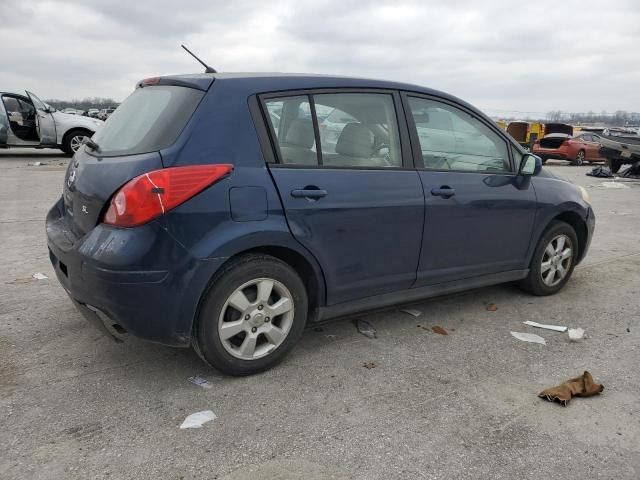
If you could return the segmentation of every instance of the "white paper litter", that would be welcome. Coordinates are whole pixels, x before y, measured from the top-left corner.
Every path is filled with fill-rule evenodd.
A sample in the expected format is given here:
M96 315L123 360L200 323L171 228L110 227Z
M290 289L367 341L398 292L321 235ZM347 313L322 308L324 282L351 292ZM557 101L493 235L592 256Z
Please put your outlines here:
M574 329L569 329L568 331L569 339L572 341L577 341L583 338L585 331L585 330L581 328L578 328Z
M406 313L413 316L414 317L419 317L422 313L421 311L414 309L402 309L401 312Z
M611 181L609 182L602 182L600 185L605 188L622 189L630 188L629 187L623 183Z
M511 331L511 335L517 339L523 341L532 343L536 343L546 345L545 339L535 334L519 332L515 332Z
M182 424L180 425L179 429L196 428L201 428L203 424L213 420L218 417L210 410L206 410L204 411L196 412L186 417Z
M567 331L568 327L564 326L551 325L536 323L538 322L528 321L524 321L523 323L530 326L554 331L563 332Z
M39 280L48 279L48 278L45 274L38 272L32 275L33 278Z
M197 376L190 377L189 376L188 381L203 388L208 389L212 388L212 386L205 377L199 376L201 375L195 375Z

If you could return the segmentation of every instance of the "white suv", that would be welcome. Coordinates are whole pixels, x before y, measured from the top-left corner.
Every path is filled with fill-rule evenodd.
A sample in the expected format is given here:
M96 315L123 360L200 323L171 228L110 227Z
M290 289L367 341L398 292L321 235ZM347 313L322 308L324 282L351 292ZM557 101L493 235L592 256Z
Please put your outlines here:
M69 155L73 155L82 144L85 139L91 137L101 126L104 122L93 118L60 112L43 102L32 93L27 91L27 96L13 93L0 92L0 148L21 147L48 148L59 148Z

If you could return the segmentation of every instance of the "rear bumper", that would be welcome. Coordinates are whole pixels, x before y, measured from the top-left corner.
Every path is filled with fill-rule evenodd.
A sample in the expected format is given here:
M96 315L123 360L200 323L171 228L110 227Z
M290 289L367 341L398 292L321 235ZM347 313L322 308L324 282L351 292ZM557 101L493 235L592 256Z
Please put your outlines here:
M569 160L567 152L557 149L533 148L532 153L545 159L552 159Z
M46 223L49 254L58 279L74 303L84 316L104 332L117 339L125 332L156 342L173 346L189 346L191 337L191 331L199 300L210 278L225 259L196 260L156 221L139 227L126 229L99 225L81 238L75 238L66 225L60 200L49 212Z

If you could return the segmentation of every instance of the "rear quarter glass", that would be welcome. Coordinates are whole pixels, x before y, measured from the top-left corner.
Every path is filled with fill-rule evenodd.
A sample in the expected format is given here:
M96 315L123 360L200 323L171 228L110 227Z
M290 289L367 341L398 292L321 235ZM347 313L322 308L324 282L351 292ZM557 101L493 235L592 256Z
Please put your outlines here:
M93 140L99 145L99 151L95 153L101 156L119 156L146 153L160 150L170 146L175 142L204 96L205 92L195 89L178 86L150 86L136 89L115 111L101 129L93 136Z

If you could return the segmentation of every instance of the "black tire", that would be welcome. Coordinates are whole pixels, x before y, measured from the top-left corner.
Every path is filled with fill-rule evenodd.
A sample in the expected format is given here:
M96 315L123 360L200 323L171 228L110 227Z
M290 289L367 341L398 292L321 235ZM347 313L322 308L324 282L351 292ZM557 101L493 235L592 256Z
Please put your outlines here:
M68 156L73 156L75 152L72 147L72 142L74 138L80 136L90 137L94 134L90 131L85 129L73 129L66 133L63 139L63 144L62 142L61 148L65 154L70 155Z
M606 160L606 164L610 169L612 173L617 173L620 169L623 163L621 159L608 159Z
M562 221L553 221L548 227L540 239L532 258L528 276L518 284L520 287L531 294L539 296L545 296L554 294L561 290L572 275L578 256L578 250L579 246L577 236L572 226ZM555 285L549 286L543 281L542 274L542 263L545 250L552 240L560 235L564 235L570 239L572 251L571 262L565 277Z
M572 164L577 166L581 166L585 163L586 159L586 153L584 150L580 150L577 154L575 159L572 163Z
M241 376L253 374L271 368L282 360L303 334L308 314L308 298L304 284L296 272L287 264L272 256L260 254L246 254L232 261L214 277L202 300L192 342L195 352L209 365L228 375ZM293 300L293 320L288 333L280 345L263 357L249 360L238 358L227 351L218 331L218 323L228 298L240 287L253 280L264 278L273 279L287 288Z

